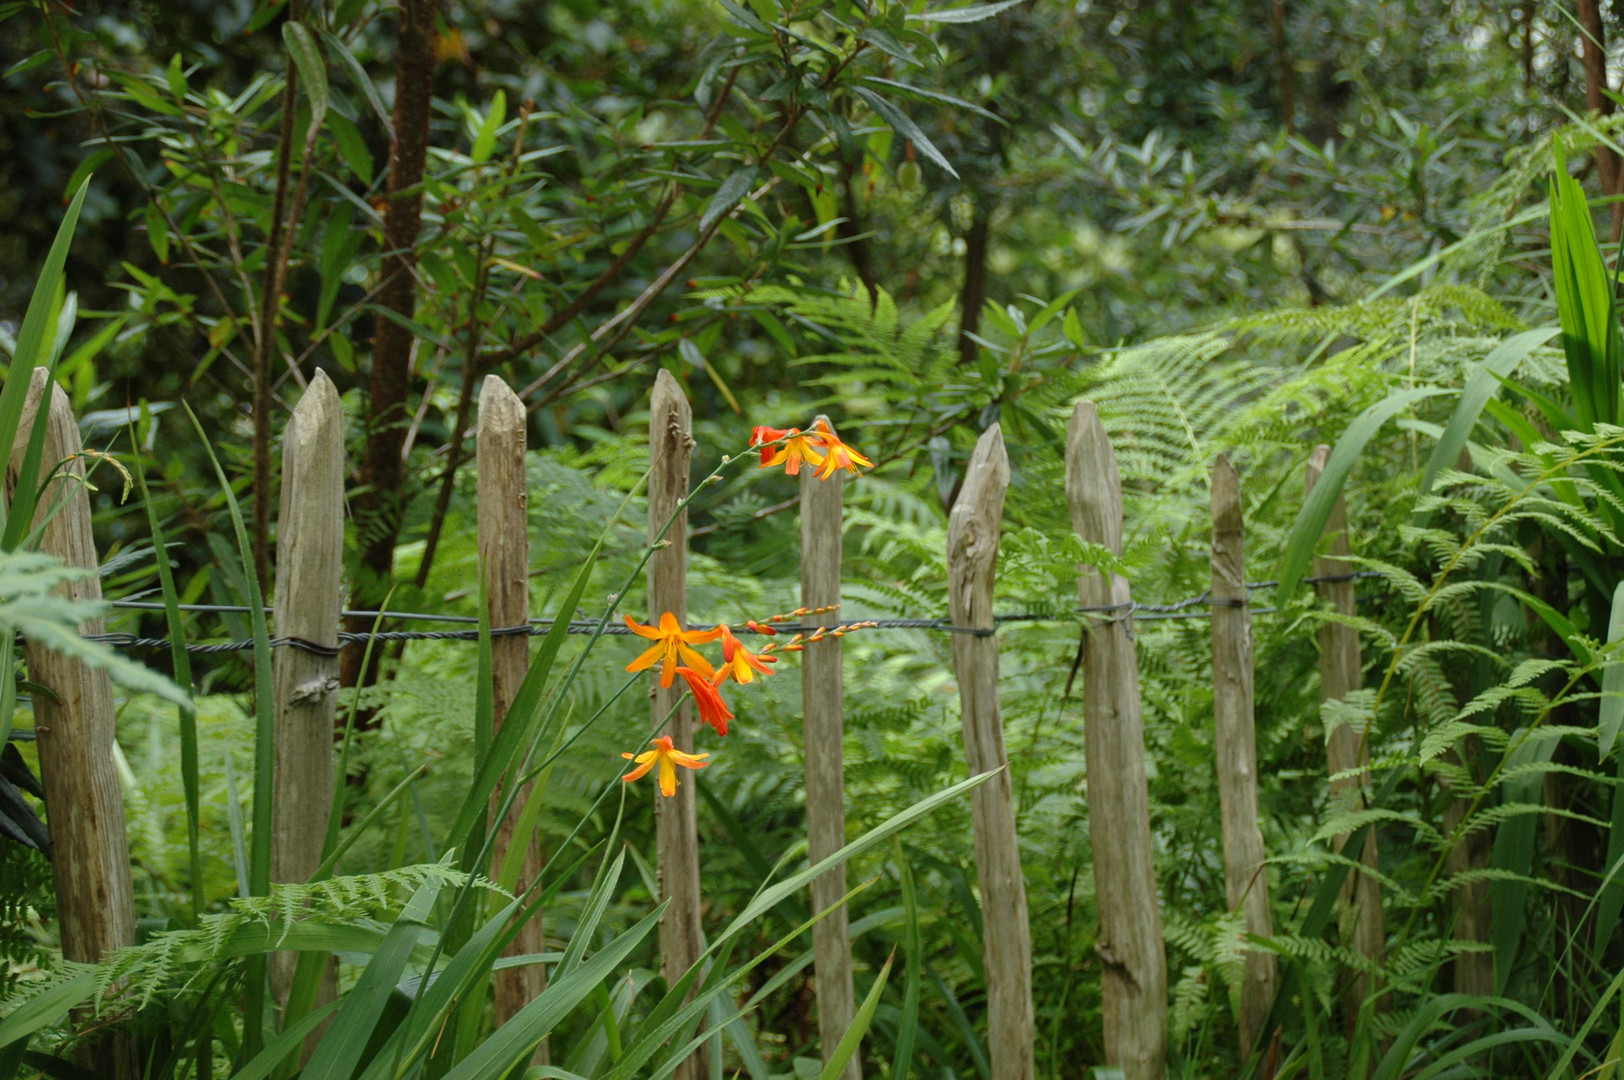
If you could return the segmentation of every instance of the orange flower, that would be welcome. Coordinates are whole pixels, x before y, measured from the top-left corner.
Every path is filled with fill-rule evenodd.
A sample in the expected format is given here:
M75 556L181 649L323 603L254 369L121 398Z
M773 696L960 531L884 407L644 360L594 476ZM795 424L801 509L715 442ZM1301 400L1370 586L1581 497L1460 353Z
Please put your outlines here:
M753 681L756 671L767 676L775 673L768 665L776 662L776 657L759 656L748 649L735 637L729 628L724 625L719 627L722 631L721 638L723 649L724 662L717 671L712 681L719 686L730 677L740 684L747 684Z
M660 686L671 687L679 658L708 678L714 675L714 670L707 660L689 646L715 641L720 635L719 630L697 631L684 630L671 612L662 614L658 627L641 625L625 615L626 625L637 635L657 642L626 667L627 672L636 672L648 669L658 662L662 664Z
M708 757L709 753L689 754L675 748L670 736L660 736L653 739L655 748L634 756L628 752L622 754L623 758L634 760L637 765L631 772L623 776L623 781L630 782L641 778L657 765L658 769L658 780L662 794L667 797L673 796L678 785L676 766L697 770L706 767L708 763L703 760Z
M802 434L797 428L779 429L758 425L753 431L751 446L760 446L761 462L759 467L764 468L784 464L786 475L797 476L803 462L816 466L824 463L824 456L816 450L818 445L814 436ZM781 445L763 445L780 439L786 439Z
M719 736L726 736L728 731L728 721L734 717L717 689L717 682L713 682L713 674L702 674L686 667L680 667L675 670L684 677L696 701L701 721L713 727Z
M815 431L806 437L827 451L816 474L819 480L828 479L837 470L842 468L854 475L860 475L859 467L873 468L872 462L839 439L825 421L819 419Z

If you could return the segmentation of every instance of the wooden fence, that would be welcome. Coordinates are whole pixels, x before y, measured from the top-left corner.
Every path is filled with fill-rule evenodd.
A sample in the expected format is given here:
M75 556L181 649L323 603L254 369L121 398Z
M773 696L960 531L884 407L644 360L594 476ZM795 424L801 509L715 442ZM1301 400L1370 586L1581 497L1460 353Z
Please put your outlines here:
M1084 567L1078 599L1086 614L1083 708L1107 1061L1133 1080L1157 1080L1164 1074L1168 1027L1167 974L1150 823L1132 600L1125 578ZM1035 1072L1031 937L1018 837L1018 810L1004 743L993 605L1001 516L1010 471L1000 429L994 424L976 446L949 520L947 546L951 619L955 670L970 771L999 773L973 793L974 856L981 896L990 1060L993 1080L1031 1080ZM112 756L113 701L106 674L31 646L30 673L48 692L35 696L38 747L51 821L64 954L88 963L133 940L134 916L122 803ZM1221 800L1227 900L1249 935L1270 935L1269 888L1258 821L1249 589L1245 581L1241 490L1234 470L1221 456L1213 468L1212 582L1216 769ZM343 511L342 416L335 387L319 372L290 418L284 442L274 633L337 646ZM338 682L335 659L305 649L278 649L275 658L274 879L301 882L319 865L334 778L332 731ZM477 451L479 555L492 627L520 625L529 618L524 410L501 379L489 376L482 387ZM844 844L841 640L830 635L802 652L808 852L814 862ZM659 932L663 975L674 982L704 951L694 787L656 801L659 891L670 901ZM1116 457L1092 404L1083 401L1072 416L1065 451L1066 497L1077 536L1120 555L1124 527ZM854 991L843 869L813 882L812 907L835 910L813 930L820 1041L827 1058L853 1021ZM691 409L675 378L661 371L651 401L649 532L653 539L689 492ZM841 579L842 481L803 479L801 600L808 609L838 605ZM62 507L43 534L43 548L77 566L95 567L88 496L64 476L41 499ZM680 513L648 565L649 615L686 617L687 521ZM1250 949L1240 999L1242 1050L1257 1047L1280 980L1273 953ZM1383 937L1378 879L1358 872L1343 891L1344 924L1360 953L1379 960ZM1361 685L1358 639L1351 627L1332 624L1320 630L1324 695L1334 701ZM528 666L526 638L504 635L493 642L494 713L499 725ZM1331 736L1327 763L1338 798L1356 799L1368 784L1358 735L1344 728ZM681 749L692 750L694 721L677 688L662 689L651 678L650 713ZM494 983L499 1018L511 1016L546 985L538 965L503 970ZM520 888L538 873L542 854L534 841L510 857L523 792L498 830L493 866L520 865ZM54 390L45 469L80 452L77 431L63 394ZM1328 528L1333 545L1316 572L1336 576L1349 566L1341 506ZM137 1075L114 1044L91 1044L91 1064L119 1080ZM516 955L546 951L539 916L510 947ZM1318 585L1333 610L1352 614L1351 583ZM682 1080L702 1080L712 1069L703 1048L675 1074ZM33 379L23 432L47 385L42 370ZM1349 987L1349 1002L1362 1001L1374 988L1368 978ZM99 595L94 575L72 586L83 596ZM1309 466L1310 489L1325 461L1323 447ZM23 459L21 441L11 454L10 483ZM861 1080L855 1054L841 1080ZM1374 867L1374 838L1357 858Z

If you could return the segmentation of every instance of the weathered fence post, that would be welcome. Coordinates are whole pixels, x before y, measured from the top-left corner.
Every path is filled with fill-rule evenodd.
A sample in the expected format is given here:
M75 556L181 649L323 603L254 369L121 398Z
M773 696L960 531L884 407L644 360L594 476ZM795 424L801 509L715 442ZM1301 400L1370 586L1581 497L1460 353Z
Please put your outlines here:
M841 639L831 636L807 646L801 654L808 856L814 864L845 845L843 769L843 660ZM801 471L801 605L808 608L835 607L834 611L806 616L805 622L831 626L838 623L842 573L843 472L838 471L820 482L809 468ZM854 1019L855 1001L847 911L843 905L813 926L813 933L820 1044L827 1063ZM843 865L816 879L810 887L813 913L820 912L839 902L847 887ZM842 1080L861 1080L860 1055L853 1054L841 1074Z
M1213 466L1211 489L1213 528L1211 563L1212 634L1216 762L1220 796L1227 900L1231 909L1243 911L1246 933L1264 936L1272 935L1267 868L1259 822L1254 713L1254 663L1249 595L1245 580L1243 505L1238 478L1227 457L1220 455ZM1247 946L1240 1000L1240 1034L1243 1055L1254 1051L1278 987L1278 965L1274 953Z
M661 972L668 985L674 985L702 954L695 785L684 784L670 797L655 794L659 881L662 897L671 901L660 922ZM656 377L650 405L650 474L648 494L648 530L652 542L690 490L691 407L674 377L662 369ZM682 510L665 533L662 545L650 558L647 571L649 618L655 623L668 611L681 623L686 624L687 512ZM686 689L680 679L668 688L659 687L656 669L651 692L651 724L659 728ZM664 730L679 750L694 750L692 705L685 702L672 716ZM708 1048L702 1045L674 1074L674 1080L702 1080L709 1076Z
M284 433L273 611L275 635L337 649L343 561L344 417L336 387L319 369L290 417ZM334 719L339 688L338 658L288 644L273 654L274 739L271 859L271 881L304 884L321 864L334 790ZM276 999L285 1005L299 955L279 952L272 957L271 978ZM336 965L330 961L324 967L317 1000L333 1000L337 991ZM311 1050L319 1039L313 1035L306 1045Z
M1029 1080L1035 1073L1030 930L1011 779L1008 770L998 693L998 657L993 608L993 585L1009 471L1000 425L995 424L979 438L948 522L948 560L950 612L954 626L975 628L986 633L954 633L952 647L961 705L963 735L970 775L999 770L998 775L972 792L972 816L983 919L983 959L989 1006L989 1040L993 1080Z
M1340 922L1345 939L1357 954L1379 963L1385 951L1385 927L1378 879L1374 873L1378 860L1377 840L1372 829L1357 860L1371 871L1356 870L1348 875L1340 895ZM1335 702L1360 689L1363 683L1361 650L1357 630L1347 623L1326 621L1317 630L1323 703ZM1340 809L1362 804L1370 780L1368 772L1354 772L1368 767L1368 746L1362 733L1343 723L1328 735L1326 749L1332 801ZM1325 529L1330 554L1315 557L1313 571L1318 578L1333 578L1352 574L1345 504L1339 495ZM1353 580L1329 581L1316 581L1318 597L1336 615L1351 618L1357 613L1355 586ZM1364 1001L1378 989L1376 979L1363 972L1354 972L1344 1002L1345 1019L1350 1025ZM1306 496L1321 478L1331 450L1322 443L1312 452L1306 471ZM1334 840L1338 850L1347 840L1345 833Z
M33 697L37 746L52 844L52 857L62 952L68 960L92 964L134 941L133 893L122 794L113 756L115 728L112 687L107 673L29 641L24 647L31 680L48 690ZM37 412L49 395L39 482L55 471L57 476L40 490L36 520L54 511L44 526L38 549L91 573L59 587L58 592L79 601L101 598L88 495L82 485L81 439L65 393L52 384L47 369L35 368L6 474L7 490L14 491ZM80 1063L115 1080L131 1080L140 1075L139 1061L132 1041L116 1036L87 1040L81 1052ZM103 633L104 621L96 618L79 626L82 633Z
M1090 829L1100 921L1098 952L1102 960L1104 1029L1107 1063L1122 1068L1128 1080L1159 1080L1164 1074L1168 1029L1166 957L1154 868L1137 663L1128 581L1084 566L1079 577L1079 604L1085 608L1120 608L1092 616L1084 640L1084 712ZM1077 405L1068 428L1066 493L1076 534L1120 556L1123 530L1120 478L1116 458L1092 401Z
M495 629L527 625L529 617L528 493L526 467L526 412L521 401L500 377L487 374L480 391L476 456L478 550L490 625ZM499 730L528 669L530 637L512 633L492 638L492 703L494 724ZM546 967L534 963L495 972L494 991L497 1025L507 1022L546 988ZM530 797L533 781L519 792L508 815L492 826L497 830L492 859L492 873L497 875L509 856L519 818ZM537 954L545 951L544 926L540 912L521 928L505 955ZM539 839L533 830L524 843L518 889L527 888L541 872L542 860ZM543 1040L532 1059L532 1064L547 1065L547 1043ZM491 815L498 811L504 794L500 788L491 795Z
M276 635L337 649L343 561L344 418L336 388L326 374L318 370L291 416L284 433L280 503L278 515L273 625ZM291 645L274 650L273 665L275 720L271 880L304 884L320 864L334 789L334 723L338 688L338 659Z

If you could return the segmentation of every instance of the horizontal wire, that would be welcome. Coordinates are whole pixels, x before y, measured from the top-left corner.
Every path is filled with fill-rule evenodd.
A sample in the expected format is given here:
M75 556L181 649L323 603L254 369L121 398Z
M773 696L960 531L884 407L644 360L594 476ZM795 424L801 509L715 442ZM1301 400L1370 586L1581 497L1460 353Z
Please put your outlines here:
M1211 612L1193 609L1219 607L1247 607L1254 614L1274 613L1278 608L1251 608L1249 599L1213 598L1209 593L1168 604L1127 603L1078 607L1067 612L1029 612L995 615L992 627L955 626L949 618L901 618L862 620L863 629L887 630L900 629L933 630L977 636L993 636L999 626L1012 623L1073 622L1078 616L1111 615L1115 618L1089 621L1109 624L1129 618L1139 621L1164 621L1211 618ZM333 645L290 636L272 637L268 642L271 647L294 647L320 656L337 656L347 645L375 642L438 641L477 641L481 635L478 629L460 630L396 630L358 633L342 631ZM468 623L478 623L478 617L411 612L344 610L344 617ZM114 632L83 637L120 649L171 648L171 639ZM540 617L525 624L488 630L491 637L540 636L550 633L557 620ZM567 634L631 635L631 629L623 624L579 619L568 622ZM188 653L207 655L252 650L256 642L249 639L212 643L186 643ZM1304 584L1327 584L1381 577L1375 570L1301 578ZM180 610L208 613L249 613L253 608L238 605L182 604ZM829 625L780 623L771 625L771 632L809 634L836 629ZM114 600L112 607L137 610L166 610L163 603ZM1279 586L1278 580L1244 584L1247 592ZM737 632L764 632L750 627L740 627ZM697 630L709 629L709 624L689 626Z

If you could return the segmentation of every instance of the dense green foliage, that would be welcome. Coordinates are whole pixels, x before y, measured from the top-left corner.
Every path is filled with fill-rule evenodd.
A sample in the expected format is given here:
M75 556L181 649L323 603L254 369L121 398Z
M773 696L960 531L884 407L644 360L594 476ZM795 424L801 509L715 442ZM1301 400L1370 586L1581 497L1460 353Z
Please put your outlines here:
M135 498L101 465L94 499L109 596L244 605L255 593L256 419L276 428L318 367L342 390L354 473L345 567L358 604L471 616L478 610L471 408L482 376L502 374L530 406L532 610L595 619L611 608L642 619L647 393L657 367L676 374L695 404L696 479L736 455L690 507L692 615L736 623L797 605L796 483L740 457L753 424L802 425L823 410L877 467L847 489L845 618L946 616L946 520L975 438L998 421L1014 462L999 563L998 608L1054 616L1002 629L1000 685L1031 914L1039 1076L1076 1077L1105 1062L1075 606L1078 566L1111 561L1071 535L1060 450L1072 405L1095 400L1121 460L1128 530L1118 569L1145 603L1200 596L1208 586L1207 470L1225 452L1243 477L1250 579L1286 582L1257 596L1258 768L1276 935L1287 989L1261 1048L1236 1045L1242 925L1225 904L1207 623L1195 618L1137 623L1153 827L1172 986L1170 1072L1182 1076L1615 1076L1624 1040L1624 823L1621 364L1613 246L1590 163L1624 123L1581 114L1579 36L1566 6L1340 2L1141 5L998 3L938 11L920 3L458 2L431 5L436 24L411 304L389 307L392 150L401 144L399 9L363 0L282 4L4 5L0 320L10 358L0 428L10 446L22 369L53 362L93 444L140 475ZM485 879L479 814L494 783L478 646L425 641L381 652L381 675L348 663L345 809L327 881L265 895L252 847L263 650L195 660L195 710L146 668L61 633L84 614L47 595L61 568L29 552L19 523L0 543L0 639L53 633L121 678L120 741L143 945L94 972L57 962L41 858L0 837L0 966L0 991L75 1004L113 986L162 1077L276 1061L298 1041L243 1019L272 944L336 951L364 1075L499 1075L528 1052L493 1032L485 985L509 899ZM553 1064L580 1077L655 1075L702 1019L715 1026L716 1068L758 1080L820 1073L805 893L800 687L794 670L730 698L738 719L697 786L712 970L690 1015L656 973L653 808L614 779L647 727L628 642L578 637L541 645L518 760L547 765L538 828L555 860L536 891L556 957ZM869 1075L949 1077L989 1076L978 901L963 764L948 636L902 629L847 637L846 776L851 883L858 998L875 995L862 1061ZM1321 709L1315 629L1333 620L1301 583L1339 489L1359 565L1365 690ZM1332 914L1347 831L1377 836L1387 935L1377 998L1343 1000L1358 957ZM1330 799L1324 742L1340 723L1364 732L1374 769L1361 805ZM399 415L374 411L390 321L410 337ZM192 640L252 639L264 626L232 613L186 615ZM1337 444L1319 501L1300 497L1308 448ZM31 1027L34 1052L68 1053L71 1028L53 1014ZM379 494L375 454L402 434L400 487ZM83 198L72 255L50 245L73 195ZM124 612L113 628L163 635L165 614ZM1487 918L1486 937L1460 934L1466 904ZM420 978L440 958L462 965L441 984ZM316 1069L350 1074L336 1049Z

